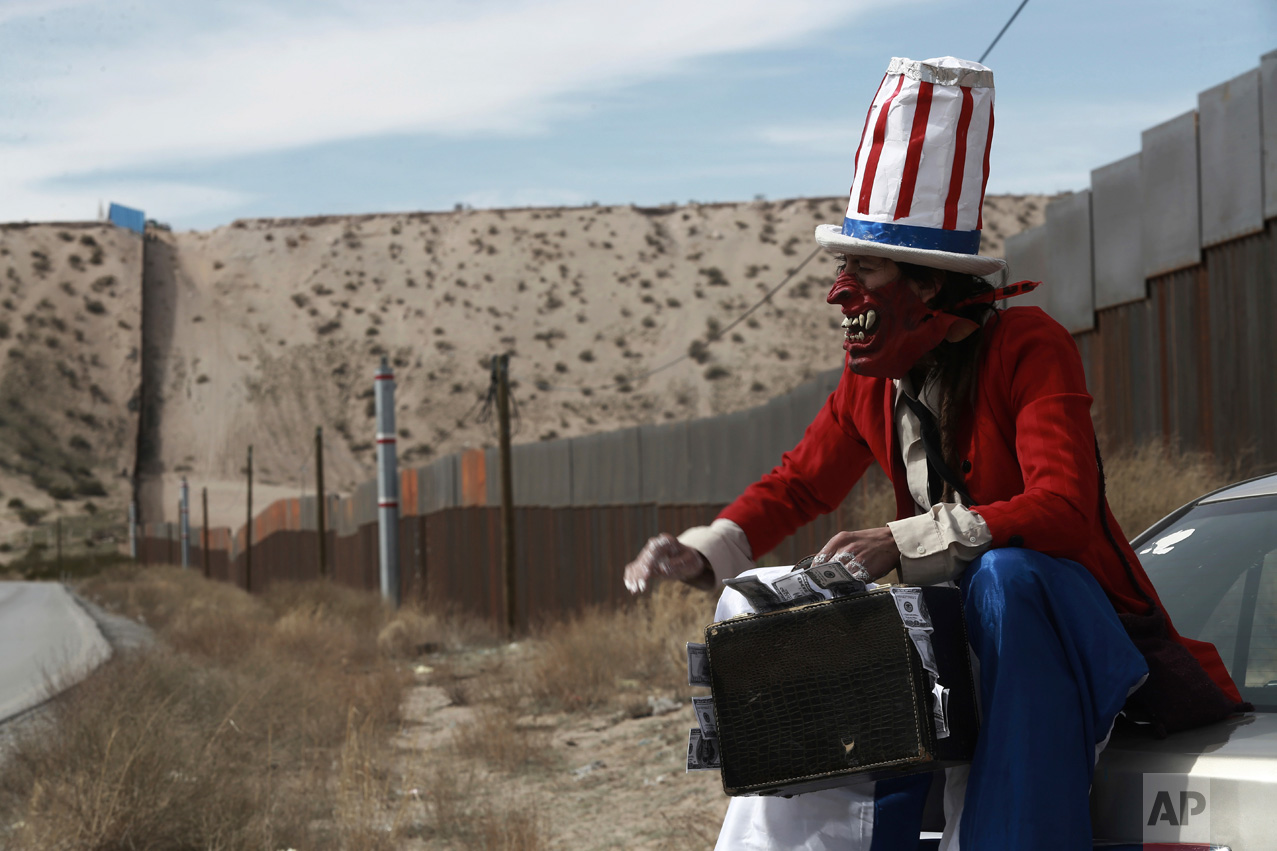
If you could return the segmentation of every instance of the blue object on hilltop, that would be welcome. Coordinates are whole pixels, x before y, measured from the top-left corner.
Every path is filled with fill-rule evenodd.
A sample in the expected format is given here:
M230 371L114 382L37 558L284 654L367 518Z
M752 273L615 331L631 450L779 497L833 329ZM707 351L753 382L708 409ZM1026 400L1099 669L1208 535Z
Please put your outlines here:
M117 226L131 230L139 234L144 234L145 226L145 216L143 211L131 208L112 202L109 207L108 217L109 221Z

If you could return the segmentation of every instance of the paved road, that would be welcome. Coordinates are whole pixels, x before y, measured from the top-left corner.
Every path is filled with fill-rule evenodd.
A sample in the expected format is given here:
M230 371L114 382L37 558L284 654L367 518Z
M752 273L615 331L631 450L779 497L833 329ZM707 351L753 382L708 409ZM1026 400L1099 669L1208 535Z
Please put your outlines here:
M49 697L50 681L63 688L81 679L110 656L111 650L98 627L61 584L36 582L0 582L0 722L39 704Z

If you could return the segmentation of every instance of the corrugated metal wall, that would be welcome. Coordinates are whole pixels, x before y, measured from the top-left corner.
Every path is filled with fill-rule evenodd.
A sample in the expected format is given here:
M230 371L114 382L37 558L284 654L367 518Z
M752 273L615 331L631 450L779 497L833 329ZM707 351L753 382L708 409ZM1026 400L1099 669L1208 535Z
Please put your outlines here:
M1031 298L1074 332L1096 403L1096 425L1111 446L1161 438L1257 469L1277 469L1277 241L1277 55L1264 56L1260 68L1200 94L1198 109L1144 132L1141 152L1092 172L1092 188L1051 204L1045 225L1010 238L1006 249L1013 276L1047 281ZM704 524L795 444L839 379L835 370L757 408L708 419L656 425L513 447L518 613L522 624L594 604L615 605L624 599L620 570L652 534ZM401 570L404 596L447 602L498 620L502 615L500 572L499 463L495 450L472 450L402 473ZM277 581L319 576L314 498L282 500L267 507L254 522L253 591ZM330 574L337 582L368 589L377 588L376 484L370 481L328 506ZM839 510L800 530L771 554L776 563L790 563L822 546L881 474L874 471ZM245 585L245 531L215 530L210 575ZM145 561L177 563L179 556L176 526L163 524L145 529L140 548ZM200 549L193 545L191 565L201 567Z

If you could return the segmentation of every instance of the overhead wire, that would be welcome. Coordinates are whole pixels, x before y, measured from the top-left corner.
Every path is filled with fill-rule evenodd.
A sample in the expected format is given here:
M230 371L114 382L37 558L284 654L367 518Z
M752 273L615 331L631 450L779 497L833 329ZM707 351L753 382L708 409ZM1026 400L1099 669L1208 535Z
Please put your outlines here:
M686 352L669 361L634 376L619 376L610 383L595 386L573 387L554 385L544 381L539 381L535 384L538 390L545 391L590 393L600 391L615 389L619 387L638 383L693 357L690 352ZM757 301L725 327L710 334L706 339L706 345L716 342L769 301L821 252L821 248L817 247L784 277L780 282L770 289Z
M591 386L571 387L552 384L543 380L536 382L537 389L544 392L572 392L589 393L613 389L640 382L691 358L691 352L686 352L669 361L634 376L619 376L610 383ZM798 266L793 269L775 286L769 290L756 302L725 327L710 334L705 341L706 346L716 342L768 302L802 270L821 251L819 247L812 251ZM1010 17L980 57L979 62L983 63L1030 0L1022 0ZM495 380L486 395L478 400L475 407L462 418L462 422L467 421L477 407L484 406L479 422L485 422L491 419L490 409L495 399ZM514 403L513 393L510 401Z
M1016 18L1027 4L1029 0L1022 0L1022 1L979 59L979 63L983 64L986 58L1009 28Z

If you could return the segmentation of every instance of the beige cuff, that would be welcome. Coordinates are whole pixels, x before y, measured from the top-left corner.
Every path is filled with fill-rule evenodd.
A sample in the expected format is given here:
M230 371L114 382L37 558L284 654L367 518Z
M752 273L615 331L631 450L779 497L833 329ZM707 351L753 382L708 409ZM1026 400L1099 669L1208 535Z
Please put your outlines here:
M677 537L680 542L702 553L709 562L715 575L716 584L726 578L730 578L755 567L749 542L743 530L735 522L724 519L715 519L711 525L690 528Z
M990 547L993 537L983 518L958 503L933 505L927 513L887 523L901 554L900 576L903 584L930 585L956 579L969 563Z

